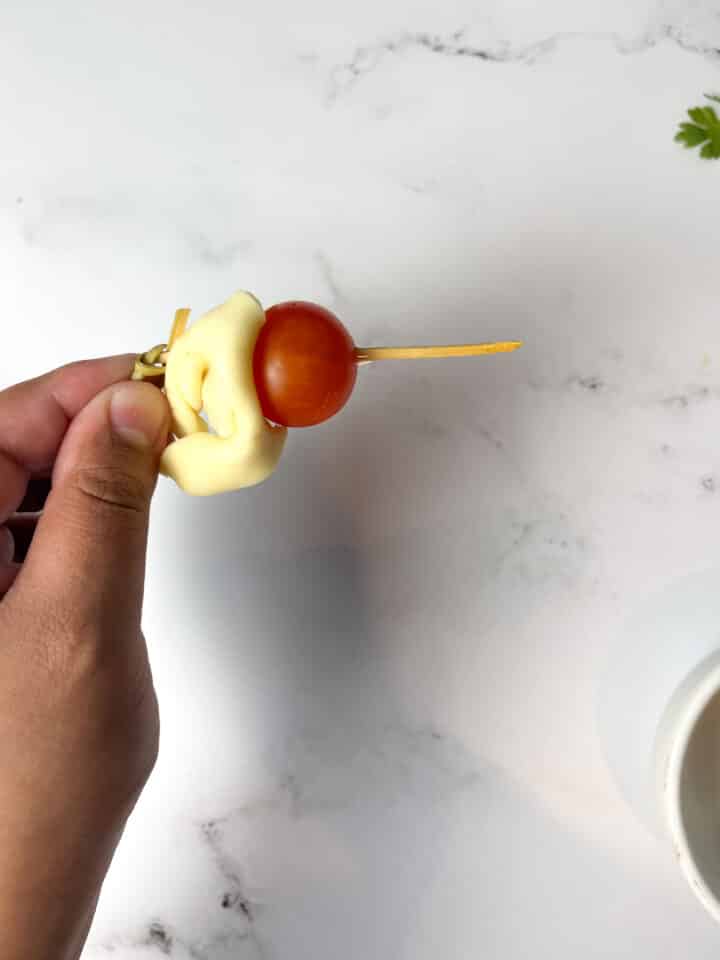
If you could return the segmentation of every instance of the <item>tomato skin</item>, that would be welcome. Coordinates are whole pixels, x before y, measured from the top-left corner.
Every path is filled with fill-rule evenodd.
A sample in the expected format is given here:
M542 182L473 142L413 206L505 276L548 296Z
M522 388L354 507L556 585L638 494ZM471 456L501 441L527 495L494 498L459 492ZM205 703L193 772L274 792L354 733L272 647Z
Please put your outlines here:
M255 383L263 413L268 420L289 427L307 427L321 423L338 413L348 401L355 384L357 373L356 349L350 334L334 314L320 305L303 301L290 301L273 306L266 311L266 321L261 330L254 350L253 365Z

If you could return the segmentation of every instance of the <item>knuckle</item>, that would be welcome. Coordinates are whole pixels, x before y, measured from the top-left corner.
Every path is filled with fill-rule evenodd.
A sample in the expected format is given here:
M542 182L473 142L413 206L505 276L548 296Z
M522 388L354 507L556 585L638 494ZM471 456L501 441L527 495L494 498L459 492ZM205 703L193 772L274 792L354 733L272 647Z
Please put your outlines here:
M142 513L146 508L148 500L147 486L143 479L117 467L93 466L85 466L76 469L74 479L76 489L83 495L102 507L134 513Z

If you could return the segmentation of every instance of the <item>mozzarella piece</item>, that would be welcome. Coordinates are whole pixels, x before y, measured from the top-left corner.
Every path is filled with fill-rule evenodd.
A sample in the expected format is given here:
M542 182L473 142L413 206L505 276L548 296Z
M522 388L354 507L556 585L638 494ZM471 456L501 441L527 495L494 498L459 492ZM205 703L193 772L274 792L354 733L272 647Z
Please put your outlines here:
M237 292L224 304L210 311L188 329L173 345L167 357L165 376L165 390L172 413L175 440L166 448L161 461L161 472L172 479L188 494L206 496L255 485L268 478L277 466L287 435L287 428L271 425L262 414L253 376L253 352L265 315L260 303L249 293ZM206 412L213 433L199 413Z

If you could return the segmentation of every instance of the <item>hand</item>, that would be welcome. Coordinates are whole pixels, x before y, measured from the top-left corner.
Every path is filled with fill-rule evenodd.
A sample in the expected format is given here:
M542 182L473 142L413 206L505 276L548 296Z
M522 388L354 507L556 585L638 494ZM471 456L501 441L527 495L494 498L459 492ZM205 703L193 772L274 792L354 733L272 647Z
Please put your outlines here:
M0 392L0 925L3 960L74 960L79 956L93 915L100 887L127 819L153 767L158 749L158 714L145 643L140 626L149 507L169 429L169 413L163 393L149 384L127 382L133 359L120 357L75 364ZM23 565L12 563L12 539L4 523L22 502L30 476L52 472L52 488Z

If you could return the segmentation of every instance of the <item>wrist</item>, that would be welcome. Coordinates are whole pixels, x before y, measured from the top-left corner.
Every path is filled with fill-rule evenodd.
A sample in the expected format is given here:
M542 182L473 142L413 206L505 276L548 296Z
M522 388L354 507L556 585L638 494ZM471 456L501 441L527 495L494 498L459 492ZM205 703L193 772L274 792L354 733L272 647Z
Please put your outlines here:
M103 881L122 831L105 832L101 846L89 825L84 835L65 836L61 845L38 837L30 842L16 834L16 840L5 844L0 837L0 929L2 933L2 959L10 960L78 960L93 919Z

